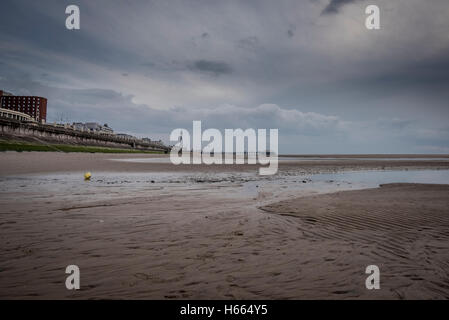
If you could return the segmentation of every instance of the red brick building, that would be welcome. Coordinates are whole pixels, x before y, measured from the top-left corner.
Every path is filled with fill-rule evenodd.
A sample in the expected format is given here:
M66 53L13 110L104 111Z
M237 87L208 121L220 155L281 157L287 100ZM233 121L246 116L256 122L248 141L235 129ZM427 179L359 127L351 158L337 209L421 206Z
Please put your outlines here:
M0 90L1 108L12 110L24 113L32 117L39 122L46 121L47 109L47 99L42 97L34 96L24 96L4 95L4 92Z

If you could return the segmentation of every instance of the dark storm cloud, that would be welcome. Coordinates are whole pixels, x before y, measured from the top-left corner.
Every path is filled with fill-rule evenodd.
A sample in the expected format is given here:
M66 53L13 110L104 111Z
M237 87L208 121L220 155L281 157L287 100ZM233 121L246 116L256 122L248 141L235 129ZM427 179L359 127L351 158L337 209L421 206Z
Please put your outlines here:
M216 76L223 74L228 74L232 72L232 67L231 69L230 65L225 62L219 61L201 60L197 60L192 63L189 67L191 70L196 71L208 73L210 73Z
M341 7L347 4L353 3L362 0L331 0L329 4L323 9L322 14L333 14L338 13Z
M77 0L81 13L81 30L69 32L65 27L65 6L74 2L67 0L2 0L2 12L6 12L0 21L0 88L19 94L43 95L49 98L48 119L56 121L56 114L63 113L73 120L107 122L119 131L142 132L168 132L175 127L188 126L191 120L205 119L212 126L228 125L232 127L279 127L284 152L374 152L378 151L409 152L449 150L446 125L449 121L449 58L447 0L422 1L418 0L375 0L381 9L381 30L373 31L365 30L363 10L343 10L362 4L362 0L309 0L210 1L202 0L143 1Z
M255 51L259 50L260 46L260 42L258 37L256 36L251 36L244 38L237 41L237 46L238 48L250 51Z

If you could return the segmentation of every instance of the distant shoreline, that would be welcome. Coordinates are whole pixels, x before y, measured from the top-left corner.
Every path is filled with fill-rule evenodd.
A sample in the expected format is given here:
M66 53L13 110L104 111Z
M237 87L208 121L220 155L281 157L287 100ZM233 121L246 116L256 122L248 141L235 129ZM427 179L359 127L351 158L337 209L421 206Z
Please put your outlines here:
M82 147L73 145L66 148L72 148L71 152L56 152L56 150L48 150L48 152L16 152L12 151L0 152L0 175L27 174L58 172L82 172L88 169L90 171L117 172L194 172L211 173L234 172L256 172L259 166L254 164L230 165L207 165L203 164L175 165L169 161L153 162L149 163L144 161L110 161L119 159L156 158L168 158L170 155L154 152L148 153L134 149L122 150L96 150L102 147ZM362 159L358 158L344 159L335 159L323 158L314 160L308 159L292 158L288 161L279 161L279 169L282 174L290 172L301 172L305 174L360 170L389 170L393 169L402 170L425 169L449 169L449 160L445 157L439 161L430 158L414 159L404 159L400 158L392 159L383 156L378 159ZM0 139L0 147L2 142Z
M110 147L88 146L79 145L59 144L30 143L26 142L14 141L0 141L0 151L32 152L60 152L71 153L75 152L88 153L109 153L146 154L162 154L165 152L159 151L142 150L134 149L114 148Z
M449 154L282 154L278 156L280 157L303 158L393 158L436 158L434 157L443 158L449 158Z

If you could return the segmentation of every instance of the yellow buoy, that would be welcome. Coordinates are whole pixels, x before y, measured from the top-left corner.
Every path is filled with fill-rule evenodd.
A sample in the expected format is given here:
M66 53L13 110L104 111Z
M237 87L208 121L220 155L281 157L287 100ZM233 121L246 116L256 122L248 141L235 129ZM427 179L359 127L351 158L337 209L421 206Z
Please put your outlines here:
M84 179L86 180L90 180L91 176L91 173L90 172L86 172L84 175Z

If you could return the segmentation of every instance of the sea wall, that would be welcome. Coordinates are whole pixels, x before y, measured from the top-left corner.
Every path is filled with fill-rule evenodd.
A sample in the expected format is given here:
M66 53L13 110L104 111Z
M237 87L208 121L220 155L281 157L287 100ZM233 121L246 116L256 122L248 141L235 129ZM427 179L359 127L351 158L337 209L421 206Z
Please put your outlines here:
M116 148L125 148L147 150L151 150L168 151L168 147L157 144L148 143L138 139L121 138L113 135L99 134L74 130L70 128L58 127L48 124L28 123L24 123L16 120L0 118L0 135L4 137L24 139L37 142L41 141L47 143L53 143L77 145L98 146Z

